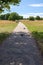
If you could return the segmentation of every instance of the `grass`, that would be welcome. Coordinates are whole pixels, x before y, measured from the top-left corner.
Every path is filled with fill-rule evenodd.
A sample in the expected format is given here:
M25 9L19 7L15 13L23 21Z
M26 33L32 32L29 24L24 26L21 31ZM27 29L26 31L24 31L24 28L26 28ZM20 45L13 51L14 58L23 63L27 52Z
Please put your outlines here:
M31 31L33 36L36 40L41 51L43 54L43 20L41 21L42 20L38 21L30 21L26 20L28 21L24 20L23 23L27 26L28 30L30 30Z
M1 45L2 41L10 35L15 27L16 27L17 23L13 21L10 21L0 20L0 43Z

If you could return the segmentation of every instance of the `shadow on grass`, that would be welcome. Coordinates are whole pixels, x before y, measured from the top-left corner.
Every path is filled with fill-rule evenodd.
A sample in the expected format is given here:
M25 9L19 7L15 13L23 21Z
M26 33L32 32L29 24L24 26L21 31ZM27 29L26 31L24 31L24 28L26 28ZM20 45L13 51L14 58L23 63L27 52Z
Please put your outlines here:
M2 44L3 40L4 40L12 33L5 32L4 33L0 33L0 44Z
M36 41L38 46L42 53L43 55L43 32L41 32L33 31L32 34Z

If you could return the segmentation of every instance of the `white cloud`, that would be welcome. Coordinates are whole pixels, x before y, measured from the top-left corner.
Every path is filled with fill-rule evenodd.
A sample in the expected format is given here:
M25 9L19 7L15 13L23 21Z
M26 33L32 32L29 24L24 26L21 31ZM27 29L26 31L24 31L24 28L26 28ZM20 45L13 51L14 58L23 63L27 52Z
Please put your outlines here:
M35 16L33 17L38 16L43 17L43 13L28 13L26 14L19 14L21 15L25 18L29 17L30 16Z
M43 7L43 3L39 3L41 4L30 4L27 6L36 7Z

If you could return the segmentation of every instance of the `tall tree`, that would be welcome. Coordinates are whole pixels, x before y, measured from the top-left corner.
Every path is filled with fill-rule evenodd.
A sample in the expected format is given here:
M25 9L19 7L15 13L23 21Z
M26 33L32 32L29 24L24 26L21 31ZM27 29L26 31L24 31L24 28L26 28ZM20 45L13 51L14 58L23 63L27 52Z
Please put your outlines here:
M10 5L15 5L19 4L21 0L0 0L0 12L4 11L4 8L10 9Z

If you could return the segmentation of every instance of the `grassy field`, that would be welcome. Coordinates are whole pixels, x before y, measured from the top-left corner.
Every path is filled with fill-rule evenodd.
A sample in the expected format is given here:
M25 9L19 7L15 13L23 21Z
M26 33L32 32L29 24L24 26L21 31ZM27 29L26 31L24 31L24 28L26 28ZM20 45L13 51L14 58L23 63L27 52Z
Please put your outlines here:
M28 21L24 20L23 23L27 26L28 30L30 30L31 31L33 36L36 40L39 47L42 52L43 52L43 20L41 21L42 20L38 21Z
M4 39L10 35L15 27L16 27L17 23L12 21L10 21L0 20L0 45Z

